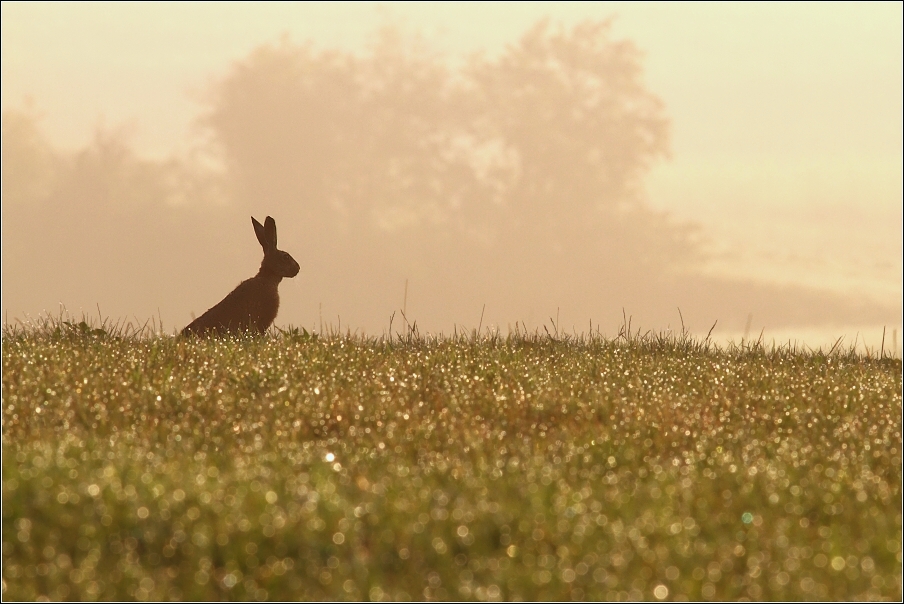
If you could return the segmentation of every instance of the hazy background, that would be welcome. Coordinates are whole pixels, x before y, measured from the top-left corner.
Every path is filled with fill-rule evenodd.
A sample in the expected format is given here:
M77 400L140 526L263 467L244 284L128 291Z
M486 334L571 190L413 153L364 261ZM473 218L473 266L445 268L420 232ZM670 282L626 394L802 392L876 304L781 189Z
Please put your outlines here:
M440 4L54 4L2 3L3 216L2 307L6 322L58 312L61 303L71 312L143 320L159 316L169 332L182 327L256 272L261 256L248 216L276 218L280 245L303 266L298 278L282 282L278 325L333 325L379 335L402 306L422 330L451 332L481 326L549 328L616 333L624 312L645 329L678 328L680 307L687 327L704 335L716 319L715 337L739 339L743 334L822 345L842 335L878 348L883 327L900 342L902 295L902 4L660 5L622 3Z

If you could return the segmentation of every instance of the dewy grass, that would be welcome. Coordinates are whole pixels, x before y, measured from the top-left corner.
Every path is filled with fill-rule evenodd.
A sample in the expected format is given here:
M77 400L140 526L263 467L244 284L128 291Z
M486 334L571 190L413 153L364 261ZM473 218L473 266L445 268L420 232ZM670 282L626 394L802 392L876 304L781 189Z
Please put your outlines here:
M834 350L831 354L755 345L721 350L685 336L623 334L615 340L549 335L381 339L341 336L318 337L294 330L263 338L185 339L156 336L152 332L50 321L3 331L3 458L2 583L3 599L227 599L728 600L901 599L902 362Z

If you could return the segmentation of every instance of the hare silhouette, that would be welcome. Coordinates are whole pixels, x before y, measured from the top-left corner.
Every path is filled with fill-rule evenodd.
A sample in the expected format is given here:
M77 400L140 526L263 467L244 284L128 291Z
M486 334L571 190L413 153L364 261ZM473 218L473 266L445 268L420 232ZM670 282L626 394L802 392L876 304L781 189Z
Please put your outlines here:
M277 232L274 218L267 216L262 226L253 216L251 219L257 238L263 249L264 256L258 274L242 282L220 302L198 317L182 330L181 335L218 335L243 332L262 333L266 331L276 318L279 307L278 285L283 278L294 278L301 268L291 255L284 251L277 249Z

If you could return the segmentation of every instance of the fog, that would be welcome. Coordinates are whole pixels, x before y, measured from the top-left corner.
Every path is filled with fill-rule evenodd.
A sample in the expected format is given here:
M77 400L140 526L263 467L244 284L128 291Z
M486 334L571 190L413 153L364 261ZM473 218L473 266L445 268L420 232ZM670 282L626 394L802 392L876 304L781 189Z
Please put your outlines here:
M296 278L283 281L278 325L379 334L416 325L421 332L522 329L615 334L624 321L654 331L685 328L722 339L749 337L823 345L841 336L877 348L883 328L900 352L902 298L901 5L777 9L617 5L336 6L231 5L212 10L196 5L3 5L2 308L7 323L61 312L161 324L168 333L180 329L257 271L262 255L249 218L275 217L281 247L303 267Z

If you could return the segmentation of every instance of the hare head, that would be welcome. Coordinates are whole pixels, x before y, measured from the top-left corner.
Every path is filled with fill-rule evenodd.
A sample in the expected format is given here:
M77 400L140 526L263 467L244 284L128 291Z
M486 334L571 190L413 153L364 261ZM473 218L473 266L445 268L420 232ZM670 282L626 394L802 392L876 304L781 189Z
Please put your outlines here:
M279 279L296 277L300 269L299 265L287 252L277 249L277 230L273 217L267 216L263 225L252 217L253 226L258 240L263 248L264 256L260 269L261 273L269 274Z

